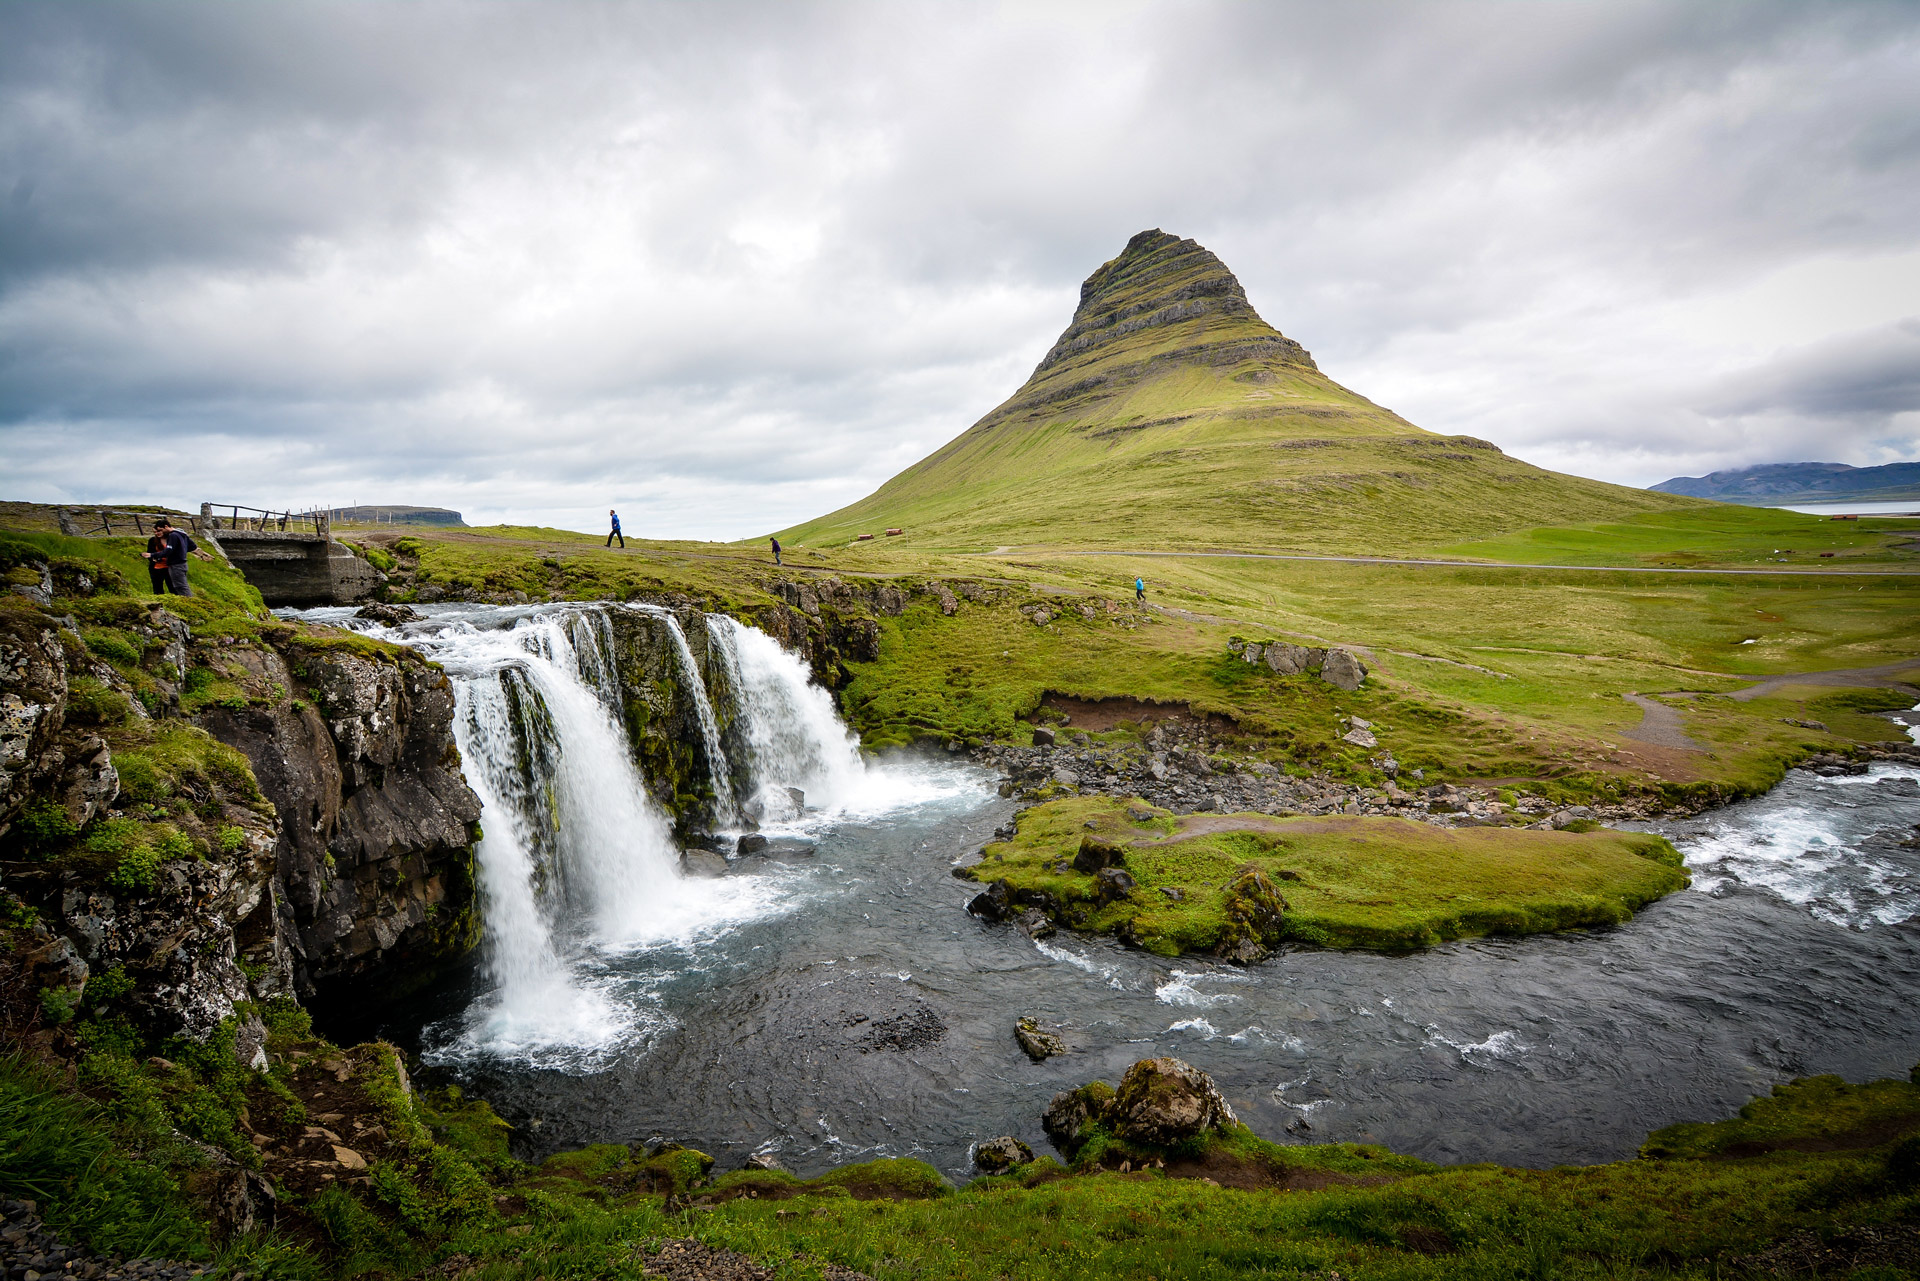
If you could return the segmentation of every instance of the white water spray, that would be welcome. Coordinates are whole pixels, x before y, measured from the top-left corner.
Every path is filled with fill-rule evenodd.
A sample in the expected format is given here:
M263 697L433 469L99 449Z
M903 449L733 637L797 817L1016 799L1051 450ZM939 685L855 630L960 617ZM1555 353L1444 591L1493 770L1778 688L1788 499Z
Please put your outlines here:
M727 670L737 703L744 757L743 768L753 792L748 803L769 817L792 817L796 811L784 789L801 788L809 806L832 809L854 803L865 789L869 773L859 754L857 740L839 719L828 691L810 683L806 665L763 632L723 615L708 615L708 628Z

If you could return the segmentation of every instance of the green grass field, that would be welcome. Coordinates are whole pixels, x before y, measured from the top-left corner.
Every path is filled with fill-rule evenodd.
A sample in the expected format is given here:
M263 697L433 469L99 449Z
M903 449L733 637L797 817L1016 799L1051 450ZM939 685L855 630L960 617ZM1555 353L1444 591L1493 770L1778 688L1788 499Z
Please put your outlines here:
M1010 889L1052 896L1085 932L1124 935L1150 950L1170 955L1213 951L1232 936L1238 883L1248 867L1260 870L1285 902L1282 927L1273 940L1329 947L1408 951L1471 935L1531 933L1620 923L1652 901L1687 885L1679 854L1659 836L1607 830L1584 833L1485 827L1448 830L1405 819L1340 816L1270 819L1255 815L1196 815L1181 819L1142 803L1100 796L1050 802L1022 812L1015 839L990 845L968 871L975 882L1007 881ZM1087 840L1117 851L1138 887L1121 900L1102 904L1094 876L1071 865Z

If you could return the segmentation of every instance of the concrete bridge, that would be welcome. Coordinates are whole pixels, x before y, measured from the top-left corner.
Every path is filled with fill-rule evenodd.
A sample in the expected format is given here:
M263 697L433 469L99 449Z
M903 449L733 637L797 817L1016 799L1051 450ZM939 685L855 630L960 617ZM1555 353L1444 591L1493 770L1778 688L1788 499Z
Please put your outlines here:
M238 505L203 503L197 516L175 515L176 523L186 523L198 543L221 555L257 589L268 606L303 606L353 603L369 597L383 580L376 569L333 538L327 512L275 512ZM62 508L58 514L62 532L76 537L151 536L154 518L162 513Z

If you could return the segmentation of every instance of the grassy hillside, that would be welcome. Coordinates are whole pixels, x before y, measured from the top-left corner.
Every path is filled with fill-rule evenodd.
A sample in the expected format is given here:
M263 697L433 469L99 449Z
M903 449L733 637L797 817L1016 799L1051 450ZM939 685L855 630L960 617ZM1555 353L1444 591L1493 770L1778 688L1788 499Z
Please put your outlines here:
M921 549L982 550L1004 545L1269 548L1342 552L1405 551L1482 538L1522 528L1702 506L1698 500L1639 491L1546 471L1506 456L1486 441L1428 433L1323 375L1303 348L1260 319L1226 265L1200 245L1157 231L1143 232L1085 282L1073 322L1020 390L955 440L851 506L780 533L786 543L825 548L898 526Z

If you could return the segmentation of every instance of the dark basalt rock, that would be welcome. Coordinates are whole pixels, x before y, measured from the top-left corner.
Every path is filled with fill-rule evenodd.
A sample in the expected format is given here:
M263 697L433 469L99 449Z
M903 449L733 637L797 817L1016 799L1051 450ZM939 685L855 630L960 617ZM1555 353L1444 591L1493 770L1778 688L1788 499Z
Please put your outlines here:
M1002 921L1008 918L1013 909L1007 880L1001 879L990 883L986 889L968 902L966 911L988 921Z
M1103 869L1124 867L1124 850L1118 846L1097 841L1091 836L1084 836L1072 863L1074 870L1094 875Z
M1119 868L1108 867L1100 870L1096 875L1096 898L1103 905L1128 897L1136 887L1134 879L1129 873Z
M399 626L405 623L418 621L423 617L419 612L404 604L391 604L379 602L369 602L355 611L355 617L373 621L389 627Z
M1102 1081L1096 1081L1076 1089L1055 1094L1043 1116L1043 1128L1057 1148L1070 1159L1084 1145L1090 1128L1106 1121L1115 1097L1112 1087Z

